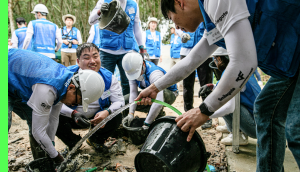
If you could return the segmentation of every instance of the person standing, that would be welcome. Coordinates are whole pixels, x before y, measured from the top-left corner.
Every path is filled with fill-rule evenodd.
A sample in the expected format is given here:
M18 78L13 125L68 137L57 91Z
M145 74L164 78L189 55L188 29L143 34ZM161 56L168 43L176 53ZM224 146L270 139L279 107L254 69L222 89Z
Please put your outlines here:
M148 53L150 57L150 61L154 63L156 65L158 64L161 54L161 44L162 44L161 40L161 36L160 32L156 31L157 26L158 22L157 18L153 17L150 17L148 21L147 25L149 29L147 30L146 31L144 35L145 39L145 45L147 52Z
M172 35L171 34L171 39L170 43L171 45L170 51L170 55L172 60L170 67L170 68L174 66L176 63L180 61L180 52L182 44L181 39L177 34L175 31L175 24L170 24L171 33Z
M37 4L34 8L32 12L35 16L36 20L30 21L28 25L28 30L27 28L25 40L23 45L23 49L27 49L30 44L30 43L32 39L32 51L45 55L54 60L55 58L55 52L57 52L60 48L62 44L61 32L60 31L57 25L51 22L46 19L47 18L48 10L46 6L42 4ZM55 40L57 40L57 45L55 48Z
M66 66L67 67L70 65L75 65L76 63L77 58L76 55L76 50L78 46L78 44L82 44L82 40L80 30L75 27L72 25L76 23L76 17L70 14L67 14L62 17L63 22L67 25L62 28L61 27L61 31L63 42L61 50L61 58L62 64Z
M100 55L102 66L107 69L113 73L117 64L120 72L121 79L121 83L123 95L129 94L129 83L122 66L122 60L125 54L132 50L134 46L134 36L139 46L140 53L144 53L144 44L142 34L142 29L140 24L139 12L139 8L135 0L120 0L120 5L127 15L131 18L130 23L127 28L124 32L120 34L104 29L100 31L100 36L101 40L100 45ZM110 10L108 4L113 0L99 0L91 13L89 17L89 22L91 25L96 24L101 13L101 12Z
M22 49L23 45L26 35L27 28L26 25L27 24L24 18L22 17L20 17L16 19L16 24L17 22L18 29L13 32L12 37L12 48L17 48ZM31 50L31 43L29 43L29 47L28 45L27 50Z
M94 43L99 49L100 47L100 34L99 23L95 23L97 24L92 25L90 29L89 34L90 34L88 39L87 42L88 43Z

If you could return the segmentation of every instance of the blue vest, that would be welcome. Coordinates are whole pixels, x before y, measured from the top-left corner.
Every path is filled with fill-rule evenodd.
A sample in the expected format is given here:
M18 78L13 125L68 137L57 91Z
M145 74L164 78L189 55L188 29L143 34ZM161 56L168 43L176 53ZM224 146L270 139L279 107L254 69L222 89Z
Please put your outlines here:
M146 87L144 87L141 85L141 81L137 81L136 79L136 82L139 88L144 89L147 87L149 87L151 84L149 80L150 75L153 71L158 70L162 71L165 75L166 73L166 71L160 67L155 65L155 64L149 61L143 61L146 63L145 78L144 77L145 81ZM177 85L175 84L167 88L168 90L172 91L176 91L177 89Z
M112 50L119 50L122 46L124 50L129 51L127 50L132 50L133 46L134 38L133 30L134 22L137 11L137 3L133 0L127 0L126 9L125 7L125 12L130 18L130 23L126 30L122 33L120 35L114 32L108 30L102 29L104 30L100 30L100 38L101 36L100 48ZM113 0L104 0L105 3L109 3Z
M156 34L156 38L152 38L152 36L150 30L147 30L146 33L146 47L147 53L151 56L155 55L155 57L160 57L161 53L161 49L160 44L161 46L161 41L160 32L156 31L155 30Z
M62 39L72 40L76 40L74 39L78 40L77 35L78 29L75 27L71 27L73 28L69 31L71 32L67 32L67 29L65 25L61 30L62 32ZM64 49L68 48L68 45L67 45L63 43L62 46L63 50ZM72 44L72 48L75 49L77 49L78 45L76 44Z
M111 85L112 77L113 74L105 68L101 67L99 71L98 72L104 80L105 86L104 92L110 89ZM100 97L98 101L100 106L100 108L98 112L101 111L102 111L106 108L108 108L111 104L110 97L103 99ZM78 65L75 65L67 67L70 71L74 72L78 71L79 67ZM73 109L73 110L77 108L77 106L68 106Z
M250 15L249 20L251 24L256 46L258 62L258 66L267 74L277 78L293 77L296 73L298 69L300 61L300 0L246 0L247 5ZM203 0L198 0L201 11L204 18L205 28L209 31L215 27L214 23L212 23L204 9L203 4ZM225 43L223 39L214 44L225 47L221 44Z
M137 52L139 52L139 49L136 39L134 38L133 48L132 49Z
M26 35L27 27L22 27L20 28L16 30L15 29L15 33L18 39L18 48L21 49L22 49L23 45ZM31 50L31 43L30 43L27 49L27 50Z
M245 85L246 86L246 90L244 92L240 92L240 103L246 107L251 114L253 114L254 102L259 93L260 93L261 89L256 80L253 74L252 74L250 78ZM222 74L223 76L224 72L224 70ZM218 81L216 85L217 85L219 81Z
M196 31L192 33L191 32L187 32L183 31L184 33L188 33L190 36L192 38L185 43L182 43L182 47L191 49L192 48L199 42L203 35L204 31L204 26L203 22L201 22Z
M73 76L73 72L69 71L66 67L43 55L26 50L18 49L11 49L8 53L8 92L10 96L22 98L22 102L27 102L32 94L32 86L38 83L50 85L57 89L57 98L54 103L55 104L59 102L65 95L68 87L71 81L71 77Z
M180 39L179 35L176 41L176 45L175 42L174 38L175 40L175 36L173 33L171 36L171 40L170 44L171 42L170 54L171 58L180 58L180 52L182 43L181 41L181 37Z
M34 51L40 53L50 53L55 54L55 49L56 29L56 25L53 23L45 19L40 19L31 21L33 23L32 24L34 32L32 39L32 51Z
M99 49L100 47L100 43L101 39L100 41L100 35L99 31L100 31L99 27L99 23L96 24L91 27L94 27L95 34L94 37L92 44L93 42Z

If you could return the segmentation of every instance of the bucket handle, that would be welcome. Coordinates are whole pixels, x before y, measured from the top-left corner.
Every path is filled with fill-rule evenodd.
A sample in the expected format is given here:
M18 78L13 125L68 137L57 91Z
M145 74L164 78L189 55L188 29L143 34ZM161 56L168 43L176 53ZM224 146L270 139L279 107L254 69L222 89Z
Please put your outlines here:
M167 107L172 110L180 116L181 115L183 114L179 111L179 110L172 106L166 103L155 99L151 99L151 102L160 104L166 107ZM208 164L206 164L206 168L207 172L211 172L210 171ZM141 99L139 100L134 102L136 103L141 101L143 99Z

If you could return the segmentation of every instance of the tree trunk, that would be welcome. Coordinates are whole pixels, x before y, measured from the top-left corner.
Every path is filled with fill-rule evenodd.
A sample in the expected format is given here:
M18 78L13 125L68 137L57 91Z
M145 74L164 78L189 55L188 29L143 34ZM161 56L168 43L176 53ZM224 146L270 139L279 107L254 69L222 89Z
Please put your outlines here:
M150 0L147 0L148 4L149 9L150 8L152 15L153 16L155 16L154 9L152 8L152 4Z
M8 0L8 11L9 15L8 13L10 21L11 32L12 34L15 30L14 21L13 17L12 4L12 0Z

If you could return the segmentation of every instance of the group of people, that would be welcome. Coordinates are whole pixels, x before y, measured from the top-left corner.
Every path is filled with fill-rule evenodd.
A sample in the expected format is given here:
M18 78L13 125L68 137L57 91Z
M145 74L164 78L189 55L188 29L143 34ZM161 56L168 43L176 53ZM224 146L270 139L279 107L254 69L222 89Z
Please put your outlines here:
M142 99L135 105L130 107L128 114L119 114L87 140L87 144L100 152L107 152L104 142L119 126L122 120L130 125L136 110L148 113L143 128L147 130L154 120L164 115L162 106L151 102L151 97L172 104L178 95L177 83L183 80L184 90L184 108L186 112L175 120L182 131L189 132L187 140L189 143L197 127L210 124L212 118L224 117L227 127L217 127L218 131L232 131L232 115L235 105L234 96L241 91L241 125L240 144L246 144L246 136L257 138L257 171L284 171L283 163L286 141L299 166L300 161L299 152L299 103L300 99L299 58L300 3L295 0L256 1L222 0L213 1L203 0L161 0L161 10L165 18L173 20L175 25L171 25L171 56L176 64L167 72L157 65L161 54L161 34L155 30L158 22L156 18L150 18L148 24L149 28L143 37L138 5L135 0L120 0L120 6L131 19L125 32L118 34L108 30L100 30L97 23L102 11L108 11L110 0L99 0L90 15L89 20L91 27L88 43L83 43L78 29L72 26L76 21L76 17L68 14L62 17L66 25L59 30L57 25L47 20L48 9L42 4L37 4L32 12L37 20L30 21L27 29L25 20L21 18L16 19L19 29L13 33L12 46L8 53L8 131L11 125L12 111L26 121L29 127L29 138L34 159L45 157L45 153L58 165L65 159L55 150L54 136L58 136L70 149L82 138L72 132L72 128L87 128L95 126L126 103ZM193 86L195 78L195 70L197 70L201 87L199 94L203 101L198 108L193 106ZM253 74L258 65L271 78L262 91ZM59 64L54 61L55 53L62 45L62 54L70 60ZM113 75L116 65L120 69L121 85ZM212 71L221 78L216 85L212 85ZM229 145L232 139L230 134L222 143ZM150 61L144 60L145 48L150 57ZM138 87L143 90L138 93Z

